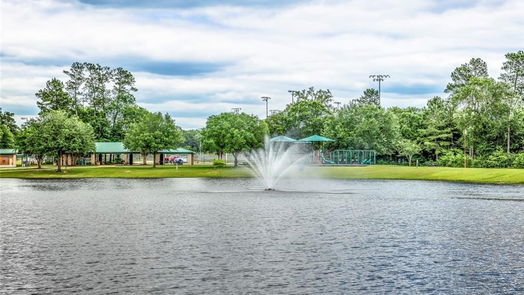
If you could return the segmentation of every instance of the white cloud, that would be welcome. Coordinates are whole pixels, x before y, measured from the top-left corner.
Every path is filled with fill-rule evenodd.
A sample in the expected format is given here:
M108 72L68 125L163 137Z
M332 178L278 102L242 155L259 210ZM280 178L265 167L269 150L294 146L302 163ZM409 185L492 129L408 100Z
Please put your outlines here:
M36 100L33 94L54 76L62 77L63 66L70 60L103 62L136 59L181 62L208 62L225 64L224 68L203 75L166 76L136 71L139 102L153 111L167 110L177 114L177 107L195 115L176 119L185 127L199 127L206 121L203 114L227 111L235 105L263 117L266 109L259 97L263 95L271 96L270 109L283 109L290 99L287 89L302 89L310 86L332 89L337 100L344 102L359 95L366 88L376 86L367 76L374 73L387 73L392 76L384 84L384 105L422 106L428 98L442 93L429 92L424 94L388 93L388 86L439 85L443 89L452 70L472 57L480 57L487 61L491 74L496 78L505 53L524 48L524 38L522 34L524 1L478 1L475 5L445 10L436 10L436 6L444 4L437 1L317 1L276 8L233 7L229 6L177 9L100 8L73 2L4 0L2 4L2 36L1 103L10 106L19 102L19 107L25 107ZM37 65L41 60L53 61L56 66Z

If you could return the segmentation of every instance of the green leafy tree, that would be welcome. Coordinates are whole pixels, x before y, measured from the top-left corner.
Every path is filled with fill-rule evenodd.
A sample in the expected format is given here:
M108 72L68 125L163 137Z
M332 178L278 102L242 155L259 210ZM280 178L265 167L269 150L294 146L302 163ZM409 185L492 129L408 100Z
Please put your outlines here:
M417 154L421 151L421 149L420 145L413 141L404 139L400 141L399 146L399 154L407 157L408 158L409 166L413 165L412 164L412 157Z
M303 101L305 100L314 101L318 102L327 106L329 106L333 99L333 95L329 89L325 90L321 89L317 90L314 89L314 87L309 87L311 88L295 91L290 91L294 101L297 102Z
M180 145L184 148L194 151L200 151L201 147L201 141L202 137L200 129L194 129L190 130L184 130L182 131L185 139L183 143Z
M74 62L69 70L64 70L63 73L67 75L69 79L65 84L65 88L68 93L73 100L75 105L79 107L82 105L82 89L85 79L85 64L78 62Z
M507 141L506 150L510 154L511 148L512 129L518 128L516 125L520 123L514 119L516 119L515 113L524 106L524 51L521 50L515 53L509 53L505 55L506 59L502 67L502 72L500 76L500 80L508 84L513 91L513 95L509 95L506 102L509 108L509 115L507 125L507 133L506 137Z
M124 128L123 124L119 121L125 121L126 109L135 106L136 100L133 93L138 90L134 87L135 81L134 76L128 71L122 68L118 68L112 71L112 80L114 84L113 91L112 89L113 94L108 103L107 110L107 114L111 127L111 136L113 140L117 140L123 138Z
M357 99L352 100L352 104L358 104L356 105L363 104L367 104L380 105L380 99L378 90L371 88L367 88L369 89L364 90L363 94Z
M38 139L35 143L39 145L37 151L45 150L47 154L55 155L58 159L57 171L62 172L60 160L64 154L85 154L93 151L95 147L93 129L89 124L84 123L74 116L68 116L63 110L46 112L42 115L40 121L35 127L35 132L40 133Z
M14 113L10 112L4 111L0 108L0 124L6 125L8 127L12 134L16 134L18 131L18 127L14 118Z
M125 129L130 119L125 117L133 112L129 108L137 107L134 94L137 90L135 87L135 79L132 73L122 68L112 69L109 67L91 63L82 63L76 62L72 64L70 69L63 71L70 78L65 83L65 90L77 106L74 114L78 115L83 121L89 123L95 129L95 135L97 140L105 140L118 141L123 140Z
M288 123L287 112L283 111L285 112L280 112L276 114L270 115L265 121L268 127L269 133L272 137L287 134L288 130L290 124Z
M180 128L175 125L175 121L167 114L163 115L159 112L157 113L149 113L143 117L139 122L132 124L124 139L124 144L129 150L141 151L144 157L144 165L145 163L145 158L148 154L152 153L154 157L153 164L154 169L156 166L156 155L160 150L169 149L174 149L184 140Z
M391 112L389 112L379 106L366 104L355 106L345 106L334 114L335 115L327 119L324 129L323 134L330 138L335 139L335 142L329 144L329 148L348 149L371 149L376 150L379 155L389 155L395 152L396 148L396 143L399 138L398 124L396 116Z
M506 101L511 94L509 87L504 82L498 82L489 78L472 78L469 82L460 89L461 90L451 97L451 101L456 106L457 111L454 115L457 125L463 133L463 142L465 147L469 148L470 152L470 156L473 160L476 151L488 154L494 151L496 148L504 145L505 133L505 129L509 111Z
M524 99L524 51L520 49L520 51L512 53L505 54L506 60L503 64L502 68L502 72L500 75L500 80L510 85L510 86L521 99Z
M206 127L203 129L202 134L204 141L204 146L206 150L214 152L220 157L224 153L232 153L234 160L234 165L238 166L238 156L241 152L253 149L259 147L263 144L263 139L268 130L267 125L255 116L242 113L238 114L228 113L224 113L209 117L206 123Z
M14 146L14 136L7 125L3 124L0 124L0 148L13 148Z
M42 124L41 120L37 119L28 121L25 126L17 135L16 139L16 143L17 148L21 153L29 155L33 155L37 161L38 168L40 169L42 166L42 162L44 157L48 152L46 142L47 142L46 135L43 131Z
M439 155L442 151L453 146L454 142L454 136L456 128L453 122L452 116L453 112L446 101L439 97L434 97L427 102L427 105L423 112L423 117L426 123L424 128L420 132L420 138L417 140L422 143L423 149L431 155L434 155L436 161L438 161Z
M117 118L113 125L107 120L102 121L106 122L109 134L109 141L120 141L124 138L126 133L130 128L132 124L137 122L141 120L145 116L149 113L145 108L135 105L129 105L124 107L120 110L121 114Z
M75 106L75 102L68 93L64 90L64 84L59 80L55 78L51 80L46 82L46 86L35 94L39 99L37 105L40 109L40 115L52 111L61 110L65 111L69 115L76 113L77 104Z
M452 82L447 85L445 92L452 94L452 95L456 93L474 77L479 78L487 78L488 76L487 63L480 58L473 58L467 63L463 64L455 69L451 74Z
M93 127L96 141L111 141L111 126L109 121L106 116L101 116L99 112L98 114L95 109L91 107L86 107L78 109L78 117L84 122L88 124Z
M87 74L83 84L83 97L89 106L94 109L95 113L105 114L107 112L110 99L109 97L111 93L109 86L111 79L112 72L110 68L105 66L102 66L98 64L84 63L85 69Z
M390 108L390 112L394 113L397 117L399 125L400 134L402 138L414 141L417 141L421 136L421 132L425 127L425 121L423 115L423 110L419 108L413 107L402 108L396 107Z
M285 110L286 122L286 133L292 137L297 138L302 138L316 134L320 134L322 131L327 118L332 116L332 112L329 107L329 106L317 100L302 100L291 105Z

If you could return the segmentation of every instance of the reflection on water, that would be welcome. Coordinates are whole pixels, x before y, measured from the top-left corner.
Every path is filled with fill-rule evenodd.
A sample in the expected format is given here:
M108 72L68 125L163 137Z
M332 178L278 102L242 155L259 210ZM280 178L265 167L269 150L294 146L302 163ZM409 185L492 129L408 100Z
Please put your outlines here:
M329 180L287 180L275 191L263 192L254 179L161 179L17 180L1 179L0 184L0 257L0 293L70 293L74 292L155 294L186 293L246 293L289 294L364 293L513 294L524 292L524 191L523 186L478 185L436 182Z

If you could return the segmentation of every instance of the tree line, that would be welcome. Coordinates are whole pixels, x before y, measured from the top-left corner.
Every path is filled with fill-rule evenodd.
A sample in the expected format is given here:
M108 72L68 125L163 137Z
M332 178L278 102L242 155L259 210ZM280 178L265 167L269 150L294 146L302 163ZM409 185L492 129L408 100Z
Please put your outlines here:
M406 159L409 165L415 160L424 165L433 165L463 167L524 167L524 50L506 54L498 79L489 76L486 62L479 58L473 58L455 69L445 90L447 97L432 97L423 108L411 107L403 108L397 107L385 108L380 105L379 92L374 89L366 89L360 97L343 104L334 102L331 91L312 88L291 92L292 102L282 111L262 120L253 115L242 113L223 113L209 117L203 129L183 131L168 114L151 113L135 103L135 79L130 72L122 68L115 69L90 63L74 63L64 73L69 80L50 79L36 94L38 98L39 116L23 124L20 130L13 120L14 113L0 112L0 148L17 147L19 151L41 159L46 155L60 156L65 153L84 154L94 150L94 141L123 141L128 149L141 151L145 157L150 153L155 154L160 150L182 146L186 148L216 153L219 158L225 153L233 153L236 166L239 153L261 146L266 133L272 136L283 135L298 138L319 134L336 140L325 145L325 149L376 149L381 163L394 163Z
M113 69L98 64L74 62L69 70L62 72L69 78L65 82L55 78L46 82L45 87L35 94L38 99L37 104L40 110L37 118L27 120L20 129L15 123L13 113L1 111L0 148L17 148L18 152L34 156L40 169L45 155L56 159L58 171L61 171L61 157L67 153L80 156L88 154L95 150L95 141L123 141L127 149L140 151L144 158L149 154L155 155L158 151L177 147L183 140L182 131L168 114L152 113L136 104L135 91L135 78L130 72L122 68Z
M300 139L317 133L336 140L325 145L325 149L370 149L378 151L380 163L394 163L406 159L410 166L415 158L420 164L459 167L515 167L524 168L524 51L506 54L499 79L489 77L486 62L479 58L474 58L456 68L451 74L451 80L444 90L448 97L432 97L423 108L411 107L403 108L397 107L385 108L380 105L379 92L374 89L366 89L361 96L342 105L334 102L332 93L328 90L312 88L291 92L292 102L282 111L267 118L263 124L250 122L246 114L224 114L210 117L201 133L204 143L204 150L218 153L246 150L260 146L262 140L260 136L254 142L247 139L253 133L247 131L258 124L261 131L265 128L271 136L284 135ZM246 135L233 140L228 137L230 132ZM230 123L240 119L244 124Z

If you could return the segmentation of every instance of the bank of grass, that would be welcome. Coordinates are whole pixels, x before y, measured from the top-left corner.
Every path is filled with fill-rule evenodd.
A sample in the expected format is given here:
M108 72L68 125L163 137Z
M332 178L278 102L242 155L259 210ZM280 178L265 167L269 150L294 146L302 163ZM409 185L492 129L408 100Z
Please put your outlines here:
M324 167L312 168L306 173L319 175L322 177L344 179L384 179L407 180L421 180L444 181L463 182L482 183L505 184L524 184L524 169L515 169L475 168L428 167L386 166L388 165L374 165L376 166L358 167Z
M436 167L413 167L376 165L364 167L309 167L300 172L304 177L315 177L345 179L387 179L410 180L427 180L484 183L509 184L524 184L524 169L462 168ZM230 178L251 177L252 175L246 167L238 168L227 167L223 168L217 168L207 165L184 166L176 167L170 165L154 168L147 166L95 166L69 167L62 173L55 172L56 167L47 166L41 169L31 168L0 168L0 178L175 178L179 177L191 178L195 177L216 178Z
M176 167L172 165L158 166L154 168L151 166L84 166L68 167L61 173L56 172L56 167L50 166L46 166L41 169L20 167L14 168L0 168L0 178L197 178L195 177L222 178L249 177L251 173L246 169L239 169L231 167L217 168L207 165L183 166Z

